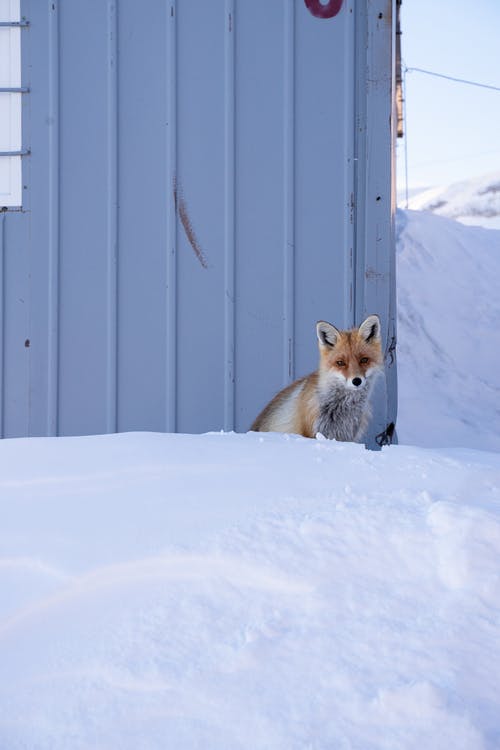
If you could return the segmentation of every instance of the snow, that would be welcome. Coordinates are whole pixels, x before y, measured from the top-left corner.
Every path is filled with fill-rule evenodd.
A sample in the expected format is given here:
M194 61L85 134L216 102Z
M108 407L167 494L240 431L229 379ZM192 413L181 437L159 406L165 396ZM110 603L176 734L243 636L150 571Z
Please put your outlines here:
M500 294L498 288L500 276L500 231L473 226L464 226L458 222L423 211L398 211L397 222L398 346L398 387L399 391L398 430L400 442L432 447L465 446L500 451L500 389L498 375L500 371Z
M399 444L374 453L359 445L273 434L170 435L142 433L86 437L3 440L0 452L0 750L372 750L497 750L500 746L500 578L499 295L500 231L463 225L425 210L398 213L399 375Z
M127 434L113 436L6 441L2 443L1 542L4 554L0 567L2 622L0 629L0 747L8 749L167 748L360 748L465 748L495 748L500 741L500 643L499 635L500 467L497 454L461 449L440 451L397 445L375 454L358 445L280 435L236 434L183 435Z

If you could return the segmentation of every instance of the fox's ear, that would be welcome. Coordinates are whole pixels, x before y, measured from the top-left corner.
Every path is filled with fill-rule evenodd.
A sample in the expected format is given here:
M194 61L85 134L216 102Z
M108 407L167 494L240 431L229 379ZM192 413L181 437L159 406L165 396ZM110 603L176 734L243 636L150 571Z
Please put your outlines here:
M320 346L325 347L334 347L337 341L338 337L340 333L336 328L327 322L323 321L319 321L316 327L317 331L317 335Z
M367 317L361 324L358 329L360 334L364 340L368 343L368 342L380 340L381 335L380 334L381 327L380 326L380 318L374 314Z

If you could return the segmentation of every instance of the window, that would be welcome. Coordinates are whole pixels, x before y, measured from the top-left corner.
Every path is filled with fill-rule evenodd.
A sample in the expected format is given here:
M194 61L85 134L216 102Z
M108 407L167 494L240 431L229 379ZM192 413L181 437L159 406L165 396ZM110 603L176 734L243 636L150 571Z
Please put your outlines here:
M22 92L15 90L21 88L21 30L19 26L13 26L8 24L20 21L20 0L0 0L0 190L0 207L20 207L22 203L22 166L20 153L22 148L21 109Z

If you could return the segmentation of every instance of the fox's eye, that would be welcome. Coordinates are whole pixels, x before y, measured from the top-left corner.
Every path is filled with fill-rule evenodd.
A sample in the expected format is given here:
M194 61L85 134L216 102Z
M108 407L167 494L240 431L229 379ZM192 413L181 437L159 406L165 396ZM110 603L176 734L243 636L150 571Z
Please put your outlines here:
M345 361L341 360L337 360L339 361L336 361L336 365L339 367L345 367Z
M362 357L360 360L360 364L363 365L368 363L369 362L369 358L367 357Z

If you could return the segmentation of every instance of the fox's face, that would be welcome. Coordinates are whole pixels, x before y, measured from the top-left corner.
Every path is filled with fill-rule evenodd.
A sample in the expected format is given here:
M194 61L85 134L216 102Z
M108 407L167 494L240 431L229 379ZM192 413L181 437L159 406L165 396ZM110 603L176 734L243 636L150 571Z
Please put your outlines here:
M381 371L383 360L381 346L380 321L377 315L370 315L358 328L346 331L340 331L327 322L321 321L317 323L317 332L320 354L320 365L319 369L322 380L333 381L344 386L348 390L363 390L369 386L374 377Z

